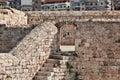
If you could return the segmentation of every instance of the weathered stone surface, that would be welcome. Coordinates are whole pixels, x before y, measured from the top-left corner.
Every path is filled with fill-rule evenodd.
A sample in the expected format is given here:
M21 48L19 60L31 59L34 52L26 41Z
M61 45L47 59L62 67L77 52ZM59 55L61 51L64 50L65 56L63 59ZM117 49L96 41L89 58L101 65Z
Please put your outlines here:
M8 9L0 9L0 24L4 24L8 26L6 27L12 27L10 26L19 27L17 26L21 27L25 27L23 26L27 25L27 17L26 13L25 13L21 11L16 10L11 8L6 8Z
M74 25L76 28L75 45L75 51L73 55L77 57L70 62L73 66L73 71L76 71L81 74L77 75L79 79L88 80L120 80L120 53L119 55L120 49L120 12L116 11L110 12L103 11L99 12L72 12L66 11L60 12L62 13L55 11L57 12L29 12L28 20L29 24L36 24L45 23L43 24L38 26L29 33L31 34L26 35L26 36L9 54L5 54L5 53L0 55L0 65L5 72L12 77L12 80L31 80L35 74L41 66L46 60L50 54L57 50L58 54L60 52L59 47L59 42L57 42L59 38L59 35L55 35L57 34L57 27L58 29L64 25ZM3 36L8 34L6 33L5 32L4 34L0 39L5 37ZM58 79L59 75L55 78ZM67 57L63 58L67 60ZM66 65L62 66L60 67L66 67L64 66ZM0 76L4 77L5 76L1 75ZM10 38L6 38L4 39L8 39ZM66 54L70 54L69 52ZM61 62L61 64L63 63L65 62ZM54 23L55 25L51 24ZM3 28L0 29L3 30ZM49 21L51 22L46 22ZM65 74L64 72L63 75ZM65 77L64 75L63 78Z
M0 52L5 53L9 52L9 51L17 45L28 33L29 35L29 32L35 27L32 26L28 28L27 27L25 28L18 28L20 27L16 28L12 27L8 27L4 25L0 25ZM24 48L26 46L20 46Z
M77 25L78 31L76 33L76 51L77 51L79 56L76 62L77 62L77 65L83 66L78 68L78 70L81 70L81 75L83 78L83 80L114 80L119 80L120 78L119 73L118 75L119 69L119 58L114 56L119 56L120 49L119 43L116 43L116 39L117 41L119 37L120 39L120 23L118 22L113 22L115 23L109 22L92 22L90 23L86 22L82 22Z
M87 22L95 21L93 22L97 21L110 22L120 22L120 18L119 15L120 17L120 12L118 11L82 11L84 12L76 11L59 11L61 12L57 11L45 11L47 12L43 11L40 12L38 11L34 12L28 12L28 24L37 24L42 23L46 21L51 21L56 23L63 22L72 22L70 23L79 22L84 22L89 21Z
M7 74L9 74L12 78L12 80L31 80L34 75L38 69L39 69L49 56L51 52L51 48L48 47L51 46L55 46L51 44L55 42L52 41L56 38L52 37L55 36L57 32L57 30L55 26L51 23L49 22L47 22L43 24L38 26L29 33L30 34L26 36L12 51L9 52L11 53L5 54L7 53L1 54L0 55L0 63L3 68ZM46 44L46 40L47 40L49 44ZM49 30L49 34L48 32Z

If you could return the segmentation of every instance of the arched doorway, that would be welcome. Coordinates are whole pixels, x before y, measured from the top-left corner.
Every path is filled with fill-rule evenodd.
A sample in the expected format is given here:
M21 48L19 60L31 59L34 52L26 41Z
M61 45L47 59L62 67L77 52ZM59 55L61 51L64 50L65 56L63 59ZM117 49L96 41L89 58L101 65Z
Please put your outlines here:
M60 29L60 34L59 38L60 42L60 47L61 51L75 51L75 38L76 34L75 36L76 31L76 27L73 25L68 25L67 24L63 25Z

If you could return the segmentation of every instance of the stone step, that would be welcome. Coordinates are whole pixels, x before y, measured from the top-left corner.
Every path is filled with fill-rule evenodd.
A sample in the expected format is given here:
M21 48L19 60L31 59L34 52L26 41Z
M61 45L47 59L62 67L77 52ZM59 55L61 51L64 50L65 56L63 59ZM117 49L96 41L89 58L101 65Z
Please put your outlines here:
M37 75L31 80L47 80L47 76L43 76Z
M63 60L65 60L74 61L75 59L75 57L73 56L63 56Z
M54 79L51 80L65 80L64 77L66 76L54 76Z
M64 76L66 74L63 72L57 72L53 74L55 75L53 76L59 76L57 75L61 76Z
M76 56L76 53L74 52L61 52L60 55L65 56Z
M63 60L51 59L47 59L46 62L47 63L59 64L68 62L68 60Z
M64 76L36 76L31 80L63 80Z
M70 73L67 71L69 71L66 67L66 62L73 62L75 60L75 56L70 55L68 54L69 55L63 54L53 54L49 56L49 57L38 72L36 74L33 80L62 80L66 74L66 72ZM71 69L71 72L76 72L76 70L75 69Z
M69 72L69 69L65 68L53 68L50 72L58 73L62 73ZM71 71L71 73L77 72L77 69L72 68Z
M76 57L67 55L63 55L57 54L59 55L55 54L51 54L53 55L50 55L49 59L53 59L62 60L75 60L75 58Z
M58 55L52 54L54 55L51 55L50 54L49 59L53 59L62 60L63 58L63 56L59 55Z
M45 63L44 62L43 67L55 67L55 64L53 63Z
M50 72L53 71L54 68L52 67L40 67L42 68L38 71L46 71Z
M67 69L63 68L54 68L53 71L55 73L63 73L67 71Z
M47 63L59 64L60 62L60 60L54 59L47 59L46 62Z
M42 71L38 71L36 74L36 75L40 76L38 75L43 76L50 76L51 74L51 72Z
M68 70L66 68L62 68L58 67L60 68L56 67L43 67L38 71L42 71L53 72L64 72Z

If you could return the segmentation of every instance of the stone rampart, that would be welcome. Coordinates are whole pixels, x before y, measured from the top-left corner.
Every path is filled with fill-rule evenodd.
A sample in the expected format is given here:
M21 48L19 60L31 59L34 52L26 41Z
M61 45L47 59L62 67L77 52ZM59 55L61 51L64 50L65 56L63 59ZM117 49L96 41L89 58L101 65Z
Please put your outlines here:
M118 11L80 11L82 12L76 11L38 11L40 12L34 11L36 12L30 12L26 13L28 14L28 24L36 24L43 23L45 21L52 21L57 23L58 22L65 22L69 21L74 22L81 22L92 21L96 21L111 22L120 22L120 12Z
M59 43L59 41L57 44L57 38L61 37L58 35L57 37L57 27L59 28L58 29L64 25L73 25L76 27L75 46L75 56L77 56L75 60L72 65L78 73L77 72L77 77L79 77L79 79L86 80L120 80L120 53L119 55L120 49L120 12L116 11L110 11L112 12L107 11L103 11L99 12L100 11L90 12L87 11L83 12L65 11L57 12L59 11L44 12L40 11L42 12L29 12L27 13L28 17L28 21L30 25L37 24L43 24L34 28L17 46L8 53L1 53L0 58L0 67L3 72L0 76L1 76L1 80L3 78L7 78L2 75L3 73L7 76L10 75L8 76L14 80L31 80L34 75L45 61L48 57L54 50L55 52L57 47ZM60 52L60 50L57 51Z
M20 26L24 27L24 25L27 25L27 17L26 13L25 13L21 11L16 10L11 8L6 8L8 9L1 9L0 12L0 24L4 24L8 27L15 26L13 27L18 26L16 27Z
M16 47L17 44L28 34L29 34L29 33L34 27L33 26L29 27L24 28L26 27L19 28L21 27L7 27L4 25L0 25L0 53L8 53L12 48Z
M76 58L77 68L77 72L78 70L80 74L79 77L80 77L84 80L120 80L120 23L118 22L81 22L77 24L76 39L76 53L78 54L78 58Z
M43 24L38 26L30 32L30 34L25 37L17 46L18 47L16 47L8 53L0 54L0 65L3 71L5 71L5 73L9 75L12 79L13 80L32 80L33 76L46 60L52 52L52 48L50 48L54 46L53 43L56 42L55 36L57 32L57 30L55 26L51 23L49 22L47 22ZM0 75L1 76L0 79L2 79L5 77L2 75Z

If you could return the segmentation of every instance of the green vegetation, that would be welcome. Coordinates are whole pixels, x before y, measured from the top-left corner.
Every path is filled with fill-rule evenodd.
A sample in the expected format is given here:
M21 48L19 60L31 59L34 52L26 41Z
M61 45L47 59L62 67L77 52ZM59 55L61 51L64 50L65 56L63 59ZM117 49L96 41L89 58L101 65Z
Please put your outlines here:
M93 20L91 17L88 21L88 22L92 22Z
M79 77L79 73L77 71L75 74L75 80L79 80L78 75Z
M77 72L75 74L75 79L73 80L82 80L84 79L79 79L79 77L77 77L81 74Z
M119 66L118 73L120 76L120 68Z
M68 62L66 62L66 67L69 71L69 73L71 73L71 69L74 67Z
M3 7L3 6L0 2L0 9L4 8Z
M7 78L13 78L9 75L7 75Z
M25 16L30 16L30 14L26 13L25 12Z

